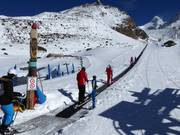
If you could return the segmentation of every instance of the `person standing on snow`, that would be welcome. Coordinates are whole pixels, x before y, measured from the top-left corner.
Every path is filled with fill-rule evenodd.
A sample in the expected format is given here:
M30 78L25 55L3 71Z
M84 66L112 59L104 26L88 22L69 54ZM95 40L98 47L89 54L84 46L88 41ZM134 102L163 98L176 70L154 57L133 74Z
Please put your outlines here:
M94 74L92 81L91 79L92 89L91 97L92 99L92 108L95 108L96 106L96 90L98 86L97 87L97 82L96 77Z
M113 72L111 65L108 65L107 69L106 67L107 80L107 84L110 85L112 84Z
M12 68L10 69L9 70L7 76L4 76L0 78L0 100L1 110L3 111L4 115L2 121L2 123L0 127L0 132L4 134L6 133L10 133L11 132L10 127L10 125L13 121L14 111L13 104L12 100L15 99L16 99L17 96L22 96L22 94L18 92L13 92L13 80L16 76L17 74L17 70L13 68Z
M130 60L130 65L131 67L134 63L133 57L131 57Z
M84 101L85 97L85 94L86 82L88 83L88 79L87 74L85 70L86 70L85 67L82 67L80 71L78 73L76 78L78 85L79 93L78 104L80 104Z

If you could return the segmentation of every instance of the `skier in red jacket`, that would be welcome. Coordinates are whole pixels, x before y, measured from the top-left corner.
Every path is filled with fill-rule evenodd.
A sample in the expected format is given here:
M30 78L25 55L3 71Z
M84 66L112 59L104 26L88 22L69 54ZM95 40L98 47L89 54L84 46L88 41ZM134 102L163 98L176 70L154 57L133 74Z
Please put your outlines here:
M88 79L87 74L85 70L86 70L85 67L82 67L80 71L78 73L76 79L78 84L79 94L79 102L77 103L81 104L84 100L85 98L85 94L86 82L88 83Z
M111 65L108 65L107 69L106 67L107 80L107 84L110 85L112 84L113 72Z

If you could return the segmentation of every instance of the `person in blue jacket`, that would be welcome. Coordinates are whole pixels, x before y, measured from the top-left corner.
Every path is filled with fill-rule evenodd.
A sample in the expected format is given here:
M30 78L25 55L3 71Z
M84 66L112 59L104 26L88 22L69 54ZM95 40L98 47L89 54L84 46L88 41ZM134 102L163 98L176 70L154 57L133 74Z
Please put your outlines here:
M91 95L92 99L92 108L95 108L96 106L96 90L98 86L97 87L97 82L96 77L94 74L92 81L91 80L92 86L92 91Z
M3 111L4 115L2 119L2 122L0 128L0 132L2 133L6 133L10 132L10 128L9 128L11 123L13 122L14 111L13 104L12 100L16 98L18 96L22 96L22 94L18 92L14 92L13 89L13 80L16 76L17 74L17 70L13 68L12 68L10 69L9 70L7 76L4 76L0 78L0 100L1 110Z

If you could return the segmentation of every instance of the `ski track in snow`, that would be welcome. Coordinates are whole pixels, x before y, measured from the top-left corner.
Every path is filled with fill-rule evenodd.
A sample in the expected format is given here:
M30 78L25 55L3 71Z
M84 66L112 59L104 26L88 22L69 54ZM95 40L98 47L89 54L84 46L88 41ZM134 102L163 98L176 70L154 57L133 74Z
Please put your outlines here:
M140 135L146 134L147 130L142 127L138 127L134 132L130 127L126 127L130 130L128 131L124 130L120 121L109 118L103 117L100 114L108 110L114 106L118 104L126 103L137 106L140 104L137 97L133 96L132 92L133 93L141 93L143 88L150 88L149 94L156 96L164 91L165 88L169 88L180 89L177 82L180 74L177 69L180 65L180 64L170 65L173 58L166 56L165 51L170 51L165 48L159 47L153 44L149 44L139 61L128 74L112 85L106 90L97 96L97 107L93 110L87 111L85 110L91 106L91 102L84 106L82 110L69 119L65 119L57 118L54 115L64 107L62 107L53 111L50 107L49 110L50 112L46 115L41 116L36 118L27 124L21 124L16 126L19 127L23 126L27 127L32 126L38 127L29 131L22 133L22 135L32 135L30 134L39 135L68 135L73 133L73 135L82 135L86 134L91 135L110 135L108 134L117 135L123 135L127 134ZM98 56L88 55L87 54L85 62L88 66L88 72L91 76L95 70L100 70L107 65L100 61L102 56L95 58ZM131 54L132 50L129 51L125 48L119 55L115 55L109 60L112 65L115 64L115 66L120 65L118 69L122 72L124 65L120 64L121 62L125 63L129 63L129 54ZM140 118L139 114L148 110L145 108L141 108L136 110L126 112L126 117L127 119L135 117ZM170 117L178 119L180 117L179 110L177 109L170 112ZM74 89L72 83L70 85L68 81L63 82L64 86L63 88L67 93L69 89ZM62 104L66 103L71 105L70 101L66 102L69 97L62 97L64 101ZM151 101L147 98L144 102L145 105L148 105ZM104 71L100 71L98 76L103 77ZM50 82L54 84L60 81L55 79ZM71 76L67 76L64 78L68 79L76 76L72 75ZM96 60L97 64L96 66L92 66L92 63ZM77 92L72 95L75 100L77 96ZM178 131L180 129L177 127L172 127L171 128ZM163 107L159 110L159 113L163 112L164 108ZM55 86L53 86L51 91L54 91ZM155 102L161 104L161 100ZM172 55L173 48L169 53ZM97 129L95 134L93 129ZM168 58L168 62L164 59ZM34 120L38 122L34 123ZM118 72L115 72L116 75ZM51 121L51 124L48 123ZM122 58L126 57L126 59ZM119 59L119 63L117 63ZM127 124L131 124L131 122ZM109 129L108 131L105 129Z
M91 101L87 104L77 113L72 117L68 119L54 117L55 115L78 99L78 93L75 74L66 75L62 77L49 80L43 80L44 90L48 100L42 105L36 105L34 110L27 110L23 113L19 113L14 124L21 129L25 128L28 130L20 135L96 135L140 135L149 134L176 135L180 134L180 107L179 103L180 91L180 50L179 39L176 39L177 46L167 48L159 46L167 39L174 37L175 32L169 25L167 29L147 31L153 37L154 43L149 36L149 44L144 53L139 61L127 75L122 78L117 82L113 84L97 96L97 106L94 110L86 111L91 105ZM84 65L87 69L89 80L95 73L99 79L106 79L105 69L108 64L112 65L115 76L125 69L129 64L129 60L131 56L137 56L144 46L145 42L133 39L111 29L118 24L124 25L123 21L129 16L115 8L92 5L85 5L58 13L50 13L46 12L32 17L18 17L16 18L2 17L5 24L2 28L0 35L2 39L0 43L0 47L5 49L1 49L0 59L1 65L0 70L2 75L6 74L8 69L16 64L19 67L28 67L27 61L29 60L29 50L26 48L29 43L29 32L26 28L21 30L26 24L28 20L30 21L34 20L42 22L39 32L43 35L50 35L55 33L55 38L51 41L40 42L39 45L43 45L47 49L47 53L37 53L41 57L38 61L38 68L46 67L39 72L44 77L47 73L47 64L51 64L54 70L59 63L63 65L66 62L75 63L75 72L79 69L81 64L79 59L75 58L45 58L48 53L72 54L81 57ZM5 26L15 40L22 37L26 40L23 44L17 43L11 43L6 35ZM26 85L15 87L15 90L26 93ZM56 37L56 32L65 35L70 35L70 37ZM21 72L22 76L27 74L27 70ZM86 87L88 92L91 92L91 87ZM67 70L62 65L62 71ZM175 24L179 27L179 21ZM162 41L157 42L161 37ZM99 87L103 84L98 83ZM50 36L47 40L52 39Z
M97 99L99 104L97 104L97 108L91 114L85 118L83 120L87 121L86 126L92 125L93 121L94 121L92 117L96 117L93 115L97 114L98 115L101 111L102 113L102 108L109 108L109 107L114 105L116 101L112 101L112 96L116 99L118 99L116 103L120 101L127 101L132 102L132 98L133 99L130 91L138 92L137 88L141 88L146 87L151 88L150 92L155 95L157 95L162 92L164 88L172 87L173 88L178 88L176 83L174 79L173 81L168 75L168 71L170 70L165 71L164 67L166 67L166 62L161 63L163 62L159 61L165 56L163 54L161 57L161 52L165 48L154 46L156 45L150 44L137 64L127 75L114 84L101 94L97 96ZM93 134L93 131L89 129L87 133L86 129L81 128L82 130L75 131L74 127L78 127L81 122L82 124L81 120L64 129L66 130L61 133L64 135L68 135L68 133L72 132L76 135L80 134L81 135L89 133L91 135ZM112 126L113 124L116 132L112 131L112 135L126 134L122 129L118 122L119 121L112 121ZM128 112L127 116L130 117L134 116L146 110L146 108L142 108L142 109L132 112ZM139 130L131 132L129 130L129 134L133 134L140 135L146 134L146 130L144 129L139 129ZM170 115L175 118L179 117L178 111L173 110ZM109 132L106 129L106 132L96 133L99 134L108 135ZM154 78L156 73L159 79ZM104 131L106 126L106 125L106 121L104 124ZM161 103L162 98L161 100L157 101L157 103ZM166 84L169 80L171 83ZM176 127L175 130L180 131ZM147 104L151 101L146 100L149 101L145 104ZM171 75L175 77L175 74ZM120 99L116 98L115 97L120 97L118 98ZM87 123L92 122L91 124ZM94 124L95 128L98 128L95 126ZM172 72L176 73L175 71ZM157 91L155 90L160 89ZM85 126L80 125L83 127ZM173 130L172 133L174 132Z
M174 84L175 87L177 88L180 89L180 86L173 79L171 79L171 77L168 74L170 72L164 69L163 66L161 65L161 61L160 61L160 54L161 54L161 50L160 49L156 50L156 53L157 55L156 56L157 56L157 60L158 60L159 68L164 75L167 78L167 80ZM169 64L168 65L172 71L171 72L174 71L174 68L172 67L172 65ZM159 47L158 47L159 48ZM158 50L159 50L159 51ZM158 51L158 52L157 51Z

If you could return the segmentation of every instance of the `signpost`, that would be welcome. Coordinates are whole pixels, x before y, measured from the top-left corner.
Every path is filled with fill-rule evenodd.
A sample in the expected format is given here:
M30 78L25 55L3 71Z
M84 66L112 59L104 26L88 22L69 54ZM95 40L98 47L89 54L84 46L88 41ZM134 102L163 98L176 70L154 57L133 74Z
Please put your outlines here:
M28 109L34 109L35 102L34 99L35 95L35 91L37 88L37 46L38 48L37 43L38 34L37 31L37 24L35 23L33 23L32 28L30 34L30 52L29 69L28 77L27 88L27 92L26 96L27 94L26 107Z

